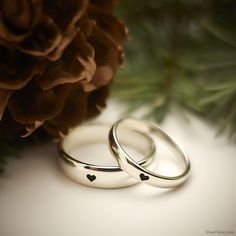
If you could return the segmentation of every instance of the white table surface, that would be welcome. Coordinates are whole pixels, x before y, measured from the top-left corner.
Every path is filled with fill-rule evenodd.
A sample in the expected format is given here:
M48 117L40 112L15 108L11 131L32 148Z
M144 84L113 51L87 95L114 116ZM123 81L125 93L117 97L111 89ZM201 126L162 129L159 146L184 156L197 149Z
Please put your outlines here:
M159 189L141 184L127 188L110 190L90 188L76 183L67 178L61 171L56 161L58 154L55 144L51 144L30 148L22 153L22 159L10 159L5 175L0 180L0 236L119 236L190 236L213 235L236 235L236 147L235 143L228 141L226 136L215 137L215 129L208 124L190 115L191 124L188 124L177 116L170 114L161 126L178 141L190 156L192 167L190 180L180 188L173 190ZM104 122L114 122L117 118L117 106L110 102L107 110L96 120Z

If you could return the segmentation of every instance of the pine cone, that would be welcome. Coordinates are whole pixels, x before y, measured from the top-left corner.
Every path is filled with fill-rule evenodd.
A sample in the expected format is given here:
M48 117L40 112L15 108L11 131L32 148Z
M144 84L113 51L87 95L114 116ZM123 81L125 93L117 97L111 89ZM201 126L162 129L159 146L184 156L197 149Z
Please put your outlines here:
M0 0L0 120L0 133L9 133L27 136L40 127L51 135L56 136L67 133L68 129L78 124L84 120L98 114L105 105L105 101L108 94L110 84L117 70L123 62L123 53L122 44L127 34L125 26L111 12L116 1L112 0L57 0L53 1L45 0Z

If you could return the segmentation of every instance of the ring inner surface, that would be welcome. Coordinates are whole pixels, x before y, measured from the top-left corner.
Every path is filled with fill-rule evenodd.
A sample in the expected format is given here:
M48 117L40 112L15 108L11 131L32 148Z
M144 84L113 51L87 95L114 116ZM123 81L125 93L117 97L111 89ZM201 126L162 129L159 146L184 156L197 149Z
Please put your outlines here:
M110 152L108 146L108 134L110 127L109 125L90 125L80 127L72 131L63 141L61 146L64 152L69 156L81 163L103 166L108 167L119 167L117 162ZM127 153L133 157L135 161L140 162L147 158L150 155L154 153L154 149L155 147L153 141L148 136L137 131L131 130L127 128L121 128L119 132L119 140L123 147L126 149Z
M128 154L130 158L136 161L127 151L125 147L121 144L120 140L121 134L121 130L125 128L129 128L131 130L137 130L141 132L150 136L158 148L157 153L158 151L158 157L155 162L151 167L151 169L147 168L150 171L164 177L173 177L178 176L184 173L186 169L187 164L184 153L170 136L160 129L158 129L141 121L130 118L127 118L120 123L116 130L118 140L124 152Z

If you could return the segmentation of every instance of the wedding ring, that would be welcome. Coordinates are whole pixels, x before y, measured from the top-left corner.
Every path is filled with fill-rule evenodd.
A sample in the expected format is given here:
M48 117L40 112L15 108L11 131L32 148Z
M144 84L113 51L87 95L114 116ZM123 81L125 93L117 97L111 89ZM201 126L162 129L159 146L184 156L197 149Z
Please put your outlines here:
M84 145L87 145L99 143L107 143L107 138L109 130L111 126L107 125L102 125L92 125L82 126L70 132L58 145L60 154L59 161L61 167L65 174L73 180L88 186L100 188L118 188L130 186L138 183L139 182L121 169L118 165L110 166L87 163L78 159L80 158L71 155L75 149ZM155 155L155 145L150 137L137 131L133 131L128 129L124 130L122 128L122 133L120 141L122 145L126 145L138 151L145 156L143 160L138 160L138 164L145 167L151 165L152 162ZM94 156L98 152L94 149ZM109 155L110 154L109 149L107 146Z
M111 151L114 155L117 160L121 168L133 177L138 180L142 182L156 187L167 188L174 187L179 185L183 183L187 178L189 174L190 168L190 163L188 158L184 151L179 147L173 139L160 128L156 125L145 121L132 118L125 118L118 121L114 124L110 130L109 135L109 142ZM172 147L176 154L180 156L184 167L184 171L180 174L175 176L168 176L160 175L154 172L149 170L144 167L139 165L124 149L118 138L117 132L119 131L118 127L122 128L125 127L142 133L154 138L155 136L160 138L162 140L167 144Z

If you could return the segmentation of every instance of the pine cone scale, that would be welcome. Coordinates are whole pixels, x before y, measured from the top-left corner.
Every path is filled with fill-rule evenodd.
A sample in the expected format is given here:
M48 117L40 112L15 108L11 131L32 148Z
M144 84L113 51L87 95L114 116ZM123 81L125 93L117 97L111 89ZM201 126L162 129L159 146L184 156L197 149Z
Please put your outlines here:
M110 85L116 72L121 65L123 60L122 44L127 35L126 27L111 13L115 1L67 0L57 0L53 1L43 0L14 0L15 5L9 0L0 0L0 116L3 116L0 125L0 135L2 129L5 133L9 126L16 127L16 133L20 130L22 135L26 136L31 134L37 129L42 129L54 136L59 136L66 133L68 129L80 123L87 118L98 114L105 105L105 99L107 98ZM25 132L21 130L25 127Z
M47 90L52 88L60 84L73 83L84 80L90 81L93 76L96 69L96 65L94 62L94 68L90 65L86 69L86 63L89 63L89 60L94 60L94 51L92 47L88 44L82 35L78 32L77 36L71 44L64 53L64 55L56 62L51 64L45 69L44 74L36 77L37 82L43 90ZM86 73L88 69L92 71L90 73ZM82 63L85 61L85 64Z
M53 117L60 113L63 108L63 105L70 92L70 85L61 86L59 85L54 88L50 90L44 91L35 83L30 83L22 89L17 91L13 93L8 102L8 107L14 119L18 122L22 124L26 124L33 123L36 121L44 121Z
M0 76L0 89L16 90L21 89L37 74L38 74L42 73L45 65L45 62L36 58L34 58L26 54L19 52L15 49L12 48L10 49L6 47L0 45L0 71L1 69Z
M9 99L12 93L12 91L10 90L0 89L0 121L1 121L4 111L7 105Z

